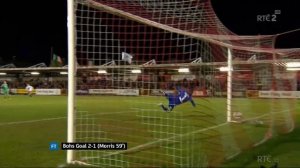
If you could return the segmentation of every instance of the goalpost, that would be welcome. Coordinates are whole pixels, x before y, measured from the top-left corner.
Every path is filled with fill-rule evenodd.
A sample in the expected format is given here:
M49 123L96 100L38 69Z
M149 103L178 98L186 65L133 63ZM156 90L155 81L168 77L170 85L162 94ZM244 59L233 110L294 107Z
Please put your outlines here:
M76 37L75 30L75 13L74 4L75 6L74 0L68 0L67 3L67 13L68 19L67 17L68 37L68 105L67 110L68 108L67 119L68 117L67 123L68 121L67 128L67 142L71 143L75 142L75 116L76 112L75 99L75 93L76 89L75 85L76 75L76 66L75 68L76 63L75 38ZM68 150L67 153L67 158L66 160L67 164L71 164L75 159L75 154L73 150Z
M127 143L127 150L104 149L67 150L67 164L79 163L91 166L108 167L216 167L245 149L259 145L276 134L290 132L293 128L293 113L295 109L295 98L283 99L275 98L270 94L295 93L295 74L286 70L286 63L298 60L299 51L294 49L274 50L276 35L256 36L238 36L229 31L216 17L209 1L139 0L68 0L68 138L67 143L111 143L118 142ZM162 103L168 105L167 99L159 92L162 90L172 94L176 87L193 88L193 97L197 104L195 108L188 103L177 106L170 112L164 112L158 104ZM285 89L281 80L288 75L284 82L290 87ZM76 95L81 93L90 95L89 97ZM245 123L238 125L234 122Z

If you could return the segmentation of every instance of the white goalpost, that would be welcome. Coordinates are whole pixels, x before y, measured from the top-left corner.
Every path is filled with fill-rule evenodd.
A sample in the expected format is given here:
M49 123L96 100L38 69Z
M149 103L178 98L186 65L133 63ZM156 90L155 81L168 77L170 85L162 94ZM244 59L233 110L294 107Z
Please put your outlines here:
M68 0L68 132L67 143L82 145L82 149L68 148L66 163L71 164L81 164L98 167L219 167L228 159L247 149L261 144L276 134L287 133L293 130L293 116L295 109L294 96L281 98L273 95L284 93L296 94L295 83L295 73L286 70L287 62L299 61L299 49L274 49L276 35L254 36L238 36L227 29L221 22L213 11L210 1L142 0ZM171 95L175 96L180 89L188 91L196 104L188 102L176 105L172 111L167 111L162 107L168 107ZM119 144L122 149L116 149Z
M76 78L76 69L75 64L76 66L75 37L76 37L75 30L75 15L74 4L75 6L74 0L68 0L67 3L67 13L68 19L67 17L68 37L68 105L67 110L68 108L67 119L67 142L71 143L75 142L75 116L76 108L75 104ZM67 164L71 164L75 159L75 152L72 150L68 150L67 153L67 158L66 160Z
M233 69L232 62L232 54L230 49L228 47L228 53L227 62L228 66L227 69L228 73L227 74L227 122L231 122L232 120L232 112L231 108L232 104L232 73Z

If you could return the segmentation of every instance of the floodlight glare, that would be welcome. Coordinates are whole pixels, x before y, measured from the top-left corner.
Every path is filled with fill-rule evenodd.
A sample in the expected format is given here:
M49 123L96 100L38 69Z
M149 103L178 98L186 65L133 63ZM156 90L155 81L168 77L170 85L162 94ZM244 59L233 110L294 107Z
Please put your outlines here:
M31 72L31 75L39 75L41 73L37 72Z
M227 67L221 67L218 69L222 72L226 72L230 69ZM230 70L233 71L233 69Z
M2 76L7 75L7 73L1 72L0 75L4 75Z
M186 73L190 72L189 69L190 68L179 68L178 71L180 73Z
M286 62L286 67L291 68L296 67L300 68L300 62L288 62L287 64Z
M141 73L141 70L139 69L138 69L131 70L131 74L132 73L138 74Z
M106 74L108 72L105 70L98 70L97 73L100 74Z
M67 72L60 72L61 75L67 75L69 73Z
M300 67L295 67L297 68L286 68L287 71L300 71Z

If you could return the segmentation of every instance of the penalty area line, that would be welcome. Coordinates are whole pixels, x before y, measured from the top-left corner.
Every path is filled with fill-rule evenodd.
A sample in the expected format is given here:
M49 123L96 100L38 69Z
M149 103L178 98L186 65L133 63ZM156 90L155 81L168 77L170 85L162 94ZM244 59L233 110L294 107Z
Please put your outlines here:
M32 123L46 121L56 120L68 118L66 117L57 117L55 118L50 118L35 120L20 121L13 122L1 123L0 122L0 126L13 125L23 124Z
M56 117L54 118L48 118L33 120L18 121L12 122L0 123L0 126L13 125L24 124L33 123L47 121L58 120L62 119L66 119L68 117ZM107 113L102 113L90 114L87 116L97 115L101 115L114 114L129 113L134 113L137 111L123 111L123 112Z

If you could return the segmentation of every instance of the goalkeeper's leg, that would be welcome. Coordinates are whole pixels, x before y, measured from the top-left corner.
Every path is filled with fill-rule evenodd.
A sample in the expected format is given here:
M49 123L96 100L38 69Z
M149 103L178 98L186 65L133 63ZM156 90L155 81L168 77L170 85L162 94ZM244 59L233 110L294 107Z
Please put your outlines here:
M169 105L169 109L168 107L169 111L172 111L175 106L173 105Z
M194 108L195 106L196 108L196 105L194 101L192 100L194 99L190 99L190 101Z
M166 107L162 104L160 104L160 107L166 112L170 111L168 110L170 109Z

